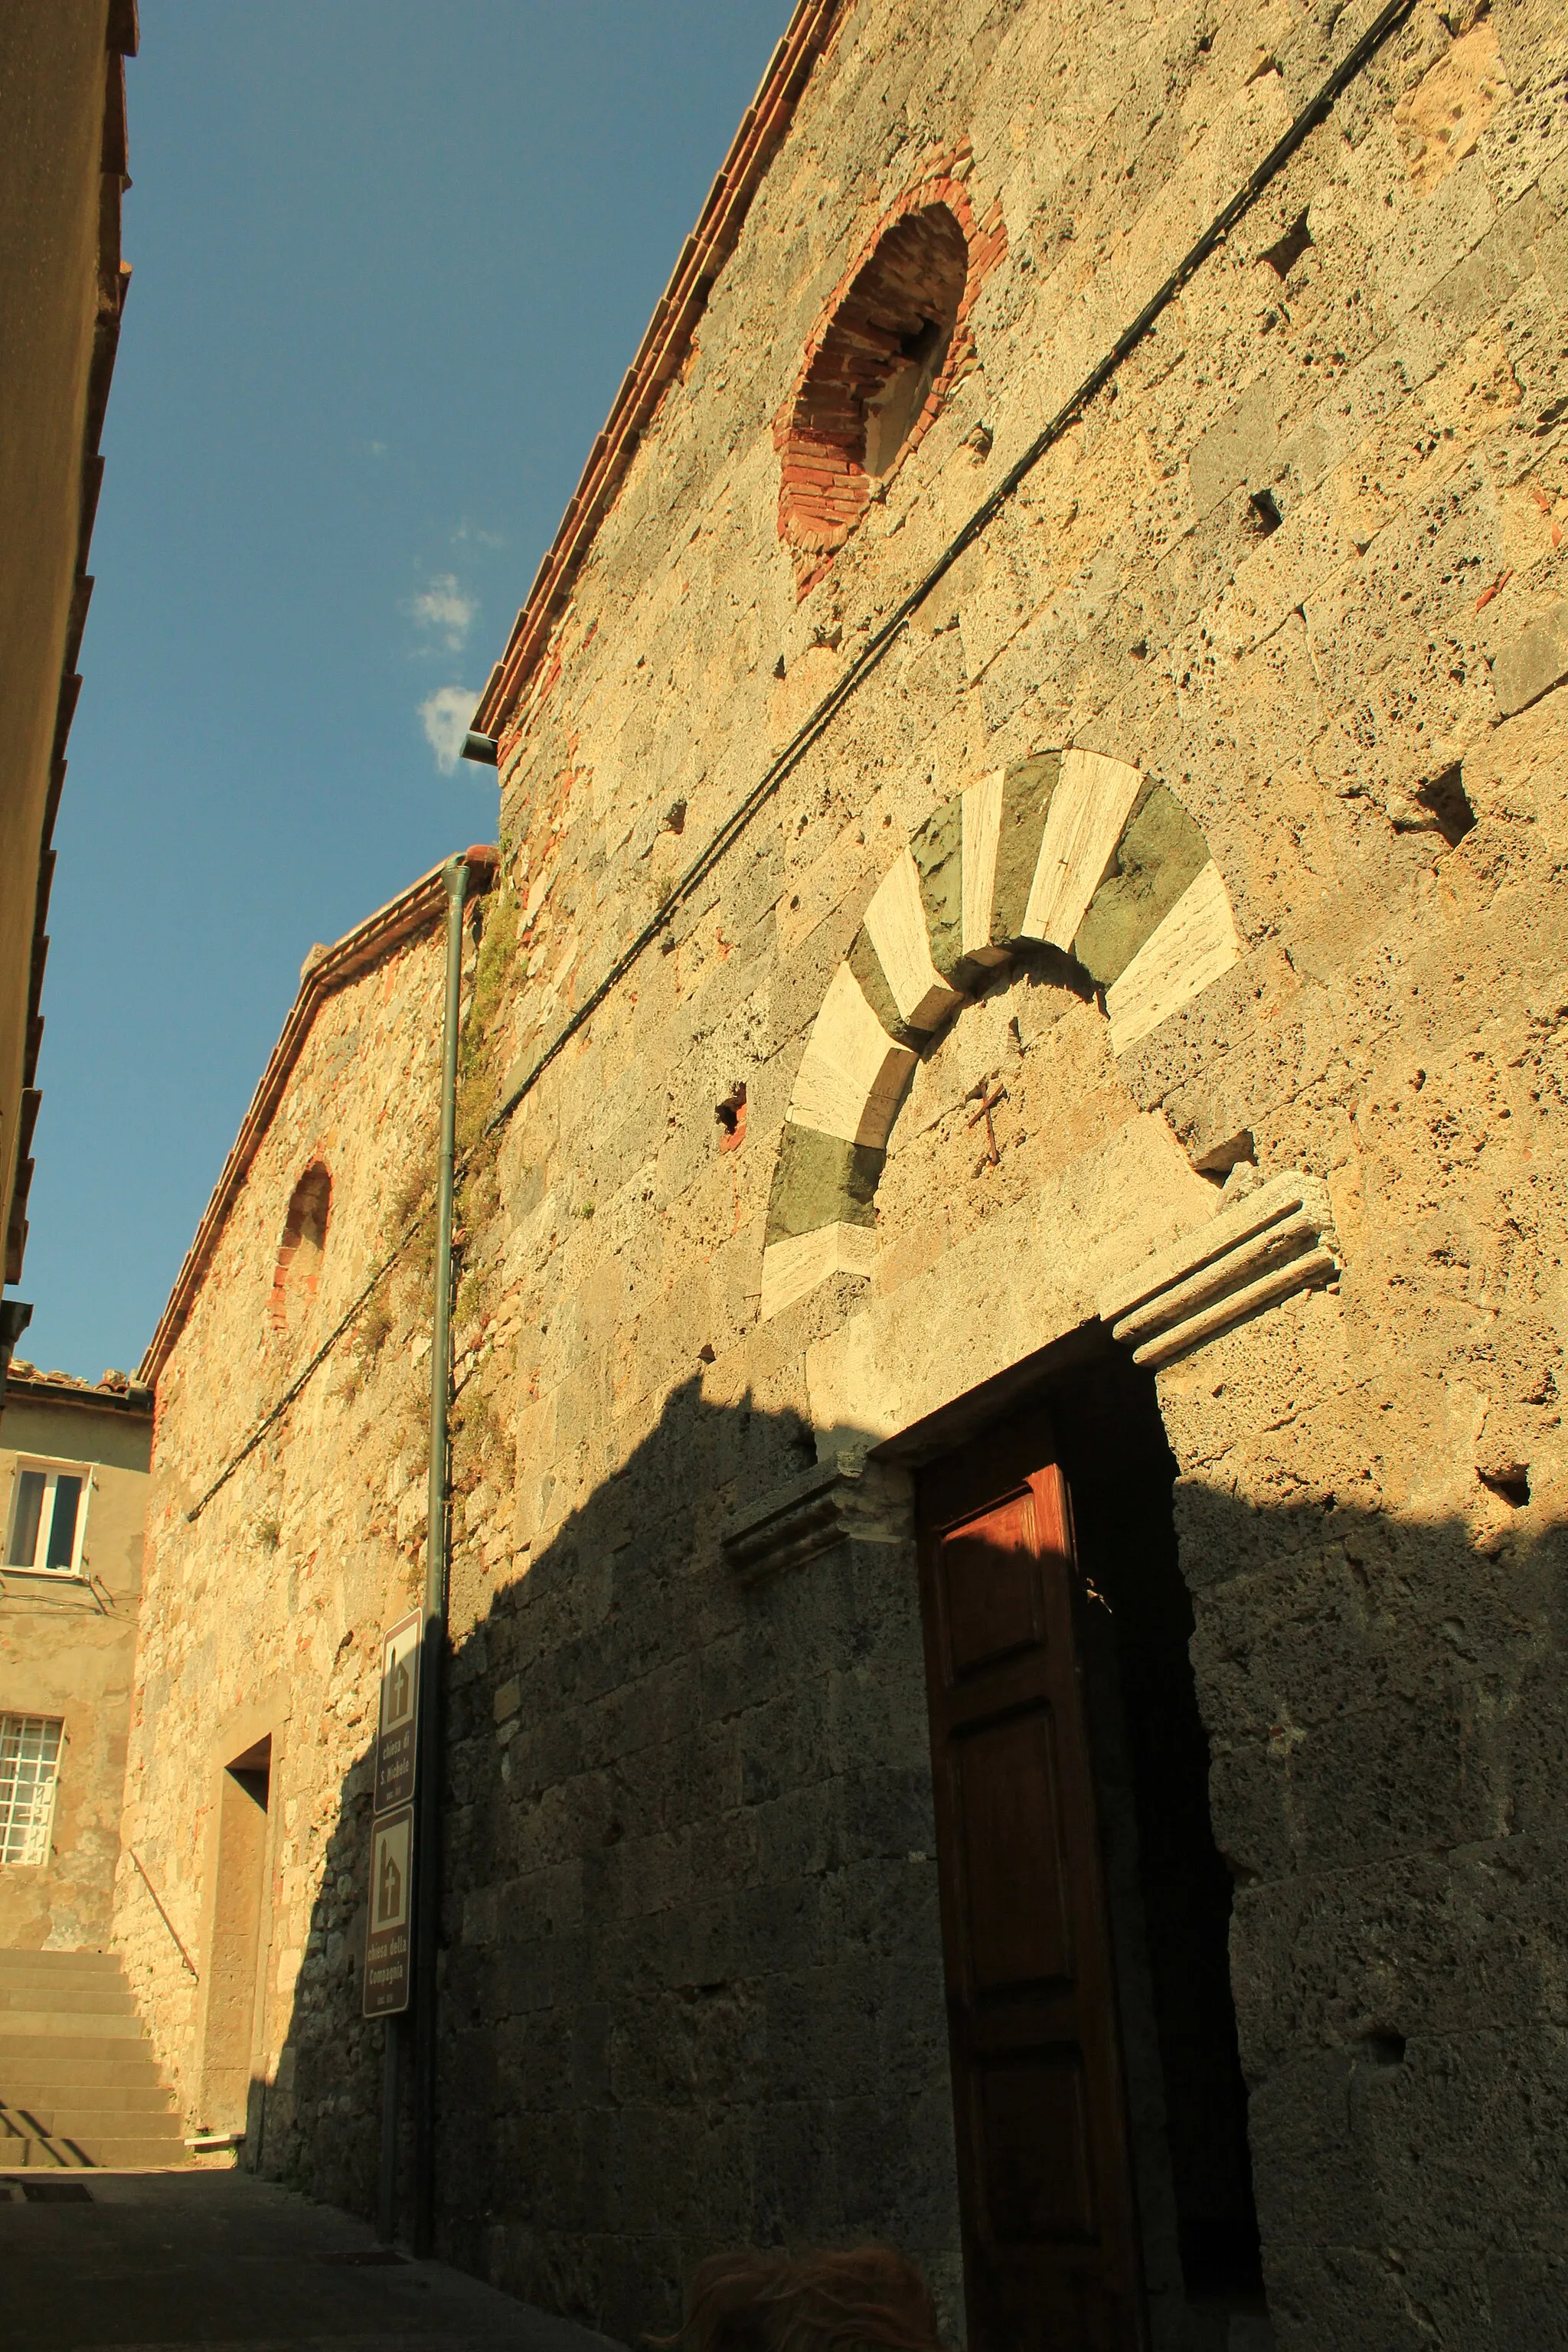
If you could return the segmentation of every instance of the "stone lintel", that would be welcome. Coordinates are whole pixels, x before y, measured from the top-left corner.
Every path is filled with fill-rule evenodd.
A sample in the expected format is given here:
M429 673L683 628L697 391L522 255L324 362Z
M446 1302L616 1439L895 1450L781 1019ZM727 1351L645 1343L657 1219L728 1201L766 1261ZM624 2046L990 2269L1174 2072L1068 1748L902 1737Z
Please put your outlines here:
M846 1451L816 1465L739 1511L721 1540L724 1563L746 1581L797 1566L848 1539L889 1544L912 1540L912 1507L909 1475L892 1465L868 1461L858 1453Z
M806 1389L821 1459L847 1447L869 1451L931 1421L933 1415L1094 1320L1101 1294L1181 1234L1212 1226L1215 1188L1194 1171L1166 1121L1156 1113L1139 1113L1108 1140L1060 1169L947 1248L934 1263L891 1291L874 1295L837 1328L805 1348Z
M1142 1364L1158 1366L1301 1288L1334 1279L1341 1266L1327 1184L1320 1178L1293 1171L1271 1180L1171 1247L1156 1253L1100 1297L1099 1316Z

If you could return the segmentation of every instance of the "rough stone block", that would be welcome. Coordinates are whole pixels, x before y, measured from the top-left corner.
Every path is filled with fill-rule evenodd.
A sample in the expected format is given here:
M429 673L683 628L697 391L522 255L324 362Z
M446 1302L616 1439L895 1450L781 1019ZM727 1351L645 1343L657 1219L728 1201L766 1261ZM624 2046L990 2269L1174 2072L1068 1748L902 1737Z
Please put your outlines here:
M1568 675L1568 602L1563 602L1538 616L1518 635L1502 644L1492 662L1492 677L1499 709L1505 719L1521 711L1562 683Z
M1258 378L1194 446L1188 466L1193 514L1201 519L1232 490L1244 487L1249 491L1267 488L1273 477L1278 451L1277 396L1268 376Z

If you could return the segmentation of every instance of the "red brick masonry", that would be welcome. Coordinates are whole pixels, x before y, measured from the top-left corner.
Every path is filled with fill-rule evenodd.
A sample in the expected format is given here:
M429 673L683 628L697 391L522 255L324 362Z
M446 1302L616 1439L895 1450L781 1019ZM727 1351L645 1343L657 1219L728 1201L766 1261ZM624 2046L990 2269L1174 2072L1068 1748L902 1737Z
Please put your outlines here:
M984 279L1007 248L999 205L977 226L964 183L971 158L963 151L926 173L883 213L831 294L806 346L799 373L773 426L782 463L778 529L792 551L801 597L819 580L869 507L874 482L889 483L920 443L952 387L973 361L971 313ZM935 321L946 339L942 363L920 409L889 462L876 474L867 468L868 412L908 360L908 345L926 320Z

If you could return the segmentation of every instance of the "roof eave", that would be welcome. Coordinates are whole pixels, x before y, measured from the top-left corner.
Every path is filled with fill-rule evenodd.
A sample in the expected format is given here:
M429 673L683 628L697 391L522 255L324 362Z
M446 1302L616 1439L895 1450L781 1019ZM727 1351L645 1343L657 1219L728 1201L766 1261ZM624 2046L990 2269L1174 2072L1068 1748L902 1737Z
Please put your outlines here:
M5 1377L3 1403L61 1406L80 1410L106 1411L133 1417L152 1416L154 1395L138 1381L123 1390L107 1389L100 1384L52 1380L47 1376L33 1377L11 1370Z
M443 866L437 866L352 930L305 970L294 1004L256 1090L136 1376L137 1384L152 1390L184 1324L209 1266L230 1211L269 1126L321 1004L331 995L435 921L447 905ZM470 896L488 890L496 879L500 856L491 846L474 846L465 853L470 874Z
M551 634L668 383L679 373L722 266L733 250L754 195L787 131L816 62L826 47L847 0L800 0L748 109L622 384L499 662L493 668L471 723L477 731L499 739L545 649Z
M110 0L106 29L105 105L100 144L97 299L85 410L75 572L64 647L39 845L26 1007L18 1145L8 1199L0 1197L0 1273L8 1286L21 1281L28 1227L26 1210L34 1168L31 1143L41 1097L37 1072L45 1025L41 1007L44 971L49 942L46 929L56 857L53 835L67 768L66 747L82 683L77 666L93 583L87 567L103 470L100 446L131 272L121 257L121 201L129 182L124 58L136 53L140 37L135 0ZM6 1181L0 1162L0 1195Z

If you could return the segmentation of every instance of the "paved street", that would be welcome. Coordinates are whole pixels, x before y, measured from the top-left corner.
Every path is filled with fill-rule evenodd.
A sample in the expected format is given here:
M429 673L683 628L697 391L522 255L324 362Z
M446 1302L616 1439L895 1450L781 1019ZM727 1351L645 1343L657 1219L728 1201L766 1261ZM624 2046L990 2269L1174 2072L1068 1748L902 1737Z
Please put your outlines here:
M510 2352L612 2352L608 2339L513 2301L452 2269L381 2253L364 2224L239 2171L27 2175L0 2176L0 2279L5 2282L0 2336L9 2352L76 2352L76 2347L156 2352L166 2347L237 2345L258 2352L370 2352L373 2347L426 2352L469 2347Z

